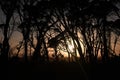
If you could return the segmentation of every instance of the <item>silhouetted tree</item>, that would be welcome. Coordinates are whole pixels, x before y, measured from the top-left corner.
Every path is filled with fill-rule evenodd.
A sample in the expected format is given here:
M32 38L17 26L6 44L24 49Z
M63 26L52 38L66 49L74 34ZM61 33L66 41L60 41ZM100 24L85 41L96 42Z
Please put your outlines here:
M1 10L2 10L5 16L5 22L3 28L3 36L4 34L3 46L1 52L1 59L3 59L3 61L9 60L8 59L8 55L10 46L9 43L9 38L8 34L9 36L8 32L9 30L11 17L13 16L15 10L17 5L17 1L13 0L9 1L7 0L3 0L5 1L0 1Z
M119 36L119 17L120 19L119 12L119 5L117 0L114 1L110 0L80 0L57 0L59 1L53 0L35 0L37 1L32 0L28 0L14 1L15 0L9 1L5 0L0 2L1 9L4 13L6 18L5 24L1 24L0 26L3 26L3 36L4 34L3 46L1 50L1 54L5 56L8 56L9 50L9 32L8 32L11 27L10 25L10 21L16 22L12 18L13 16L18 15L18 19L19 17L17 28L19 28L23 36L23 41L24 45L22 45L24 48L24 58L26 62L28 59L29 50L30 48L30 53L33 58L33 60L43 61L45 60L49 60L49 56L47 48L50 47L47 45L54 47L56 60L57 60L58 54L57 56L59 44L64 45L64 47L68 53L68 56L77 57L77 53L79 53L81 63L85 63L85 57L88 56L90 62L96 61L99 53L100 53L103 59L103 61L107 61L109 58L110 53L115 53L115 47L117 43ZM67 42L69 38L70 38L73 43L74 47L74 51L72 54L69 50ZM111 42L112 34L113 32L116 36L117 35L115 40L114 41L114 49L112 49L112 44ZM111 15L115 15L118 19L114 21L110 21L109 19ZM83 52L82 45L84 45L84 50ZM35 38L36 42L34 45L34 40ZM33 49L33 51L31 54L31 49ZM47 37L48 34L52 34L48 36ZM20 51L20 47L18 51L19 52Z

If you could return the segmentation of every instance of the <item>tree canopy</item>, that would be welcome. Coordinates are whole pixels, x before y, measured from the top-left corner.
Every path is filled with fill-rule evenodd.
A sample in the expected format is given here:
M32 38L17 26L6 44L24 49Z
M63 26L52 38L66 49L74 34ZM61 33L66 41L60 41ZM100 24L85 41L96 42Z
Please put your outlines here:
M54 49L53 53L54 60L57 61L61 59L60 54L62 53L59 51L63 51L68 53L68 59L71 60L78 60L82 62L92 62L97 61L98 57L101 57L103 61L107 61L111 57L120 56L116 54L119 54L120 52L117 50L120 45L118 45L120 42L120 37L119 39L120 34L119 21L120 23L119 17L120 19L120 4L119 0L65 0L3 0L5 1L0 1L0 5L1 13L3 13L4 19L1 17L0 27L2 31L3 37L3 41L1 41L0 46L0 55L1 59L6 60L7 60L12 57L20 57L18 56L22 53L19 52L22 51L24 60L27 61L29 56L31 60L36 61L49 61L50 57L48 48L52 48ZM11 50L10 43L10 38L14 31L17 31L21 33L23 38L19 43L16 48L15 48ZM72 44L73 48L73 50L69 50L69 45ZM16 50L16 52L15 53L12 51ZM112 20L112 16L113 18L115 20Z

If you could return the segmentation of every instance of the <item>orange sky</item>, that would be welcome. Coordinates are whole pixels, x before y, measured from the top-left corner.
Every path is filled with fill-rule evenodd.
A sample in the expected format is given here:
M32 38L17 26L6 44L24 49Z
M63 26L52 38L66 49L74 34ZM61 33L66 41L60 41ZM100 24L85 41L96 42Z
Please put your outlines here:
M23 38L21 33L17 31L13 32L13 33L9 41L10 45L13 49L14 46L15 48L17 44L18 45L19 41L21 41L22 39ZM120 38L119 36L117 44L115 50L116 48L116 52L118 56L120 53ZM65 57L69 56L68 55L68 53L61 50L60 53L62 53L64 56ZM111 41L112 45L110 46L113 46L115 37L115 35L113 34L111 35L114 35L114 36L112 36ZM47 50L49 51L49 54L52 54L54 53L54 50L51 48ZM72 45L74 44L69 44L69 47L72 52L73 46ZM1 33L3 33L0 31L0 35L1 34L0 37L0 42L2 40L3 36ZM84 47L81 48L84 49ZM16 52L16 51L15 50L15 52ZM21 54L22 54L22 53L21 52ZM50 56L51 56L52 55L50 55Z

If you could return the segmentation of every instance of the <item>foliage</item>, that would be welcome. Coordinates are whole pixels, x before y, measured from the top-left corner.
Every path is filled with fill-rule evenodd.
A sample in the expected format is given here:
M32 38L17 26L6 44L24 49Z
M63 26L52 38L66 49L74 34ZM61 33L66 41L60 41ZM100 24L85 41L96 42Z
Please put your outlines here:
M73 58L75 59L72 59L76 61L78 60L83 63L90 62L94 62L98 61L99 53L102 58L103 62L109 60L111 56L118 54L116 51L116 46L119 41L120 32L119 25L120 12L119 8L120 6L119 4L120 2L116 0L115 1L109 0L56 0L13 0L9 1L7 0L3 0L5 1L0 1L0 7L5 16L5 23L1 23L0 25L3 29L4 40L3 40L2 44L1 53L1 57L3 57L8 58L10 54L10 49L9 38L12 36L8 34L14 32L14 29L21 32L21 33L23 37L22 44L19 44L18 55L21 49L23 49L23 56L26 62L28 61L28 56L30 56L30 59L36 62L49 61L49 52L47 49L50 47L54 49L54 60L56 61L60 60L59 57L59 51L60 49L67 52L69 61ZM113 21L109 21L110 16L117 16L117 18ZM116 36L117 35L113 41L114 41L114 43L110 43L112 42L111 38L113 37L112 34L113 32ZM69 45L72 44L75 51L69 50ZM14 16L17 16L17 19L15 20ZM60 45L64 46L62 49ZM11 23L13 27L12 29L11 27ZM71 39L70 41L68 40ZM36 44L35 42L36 39Z

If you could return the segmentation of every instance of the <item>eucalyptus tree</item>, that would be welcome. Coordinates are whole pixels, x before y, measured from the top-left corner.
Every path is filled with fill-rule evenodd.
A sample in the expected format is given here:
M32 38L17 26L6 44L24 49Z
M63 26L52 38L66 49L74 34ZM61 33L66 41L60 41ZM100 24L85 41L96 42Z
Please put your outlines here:
M117 6L115 5L117 4L112 3L114 2L103 0L105 1L99 1L95 4L99 3L99 6L96 7L96 12L93 11L93 13L96 17L97 19L97 23L101 29L100 28L101 32L100 33L102 38L101 39L101 46L102 44L101 49L101 54L103 58L104 61L105 59L105 61L109 59L109 53L111 53L109 49L110 48L111 48L110 46L111 42L110 44L111 39L110 41L111 37L110 39L111 35L111 28L110 30L111 26L111 22L110 22L106 19L110 16L107 15L110 15L111 12L118 12L119 10ZM99 8L99 12L98 10ZM100 13L102 14L99 14Z
M63 22L66 27L68 25L69 28L65 27L66 30L69 34L72 33L75 35L73 36L78 36L74 31L75 29L79 29L79 31L83 37L84 42L86 46L86 54L88 54L90 59L96 58L98 56L99 50L102 52L100 52L104 58L105 59L109 58L108 57L108 53L109 53L108 49L109 45L108 45L110 41L108 40L109 38L109 26L111 25L107 25L110 23L107 21L107 17L109 14L110 13L115 10L116 12L117 8L117 7L109 1L104 0L102 1L94 1L96 0L88 1L90 0L86 1L80 1L74 0L76 1L72 1L67 4L64 5L67 5L67 9L66 7L62 10L56 13L58 13L58 15L58 17L60 13L63 16L59 17L64 20L63 21ZM81 43L76 43L79 44ZM62 24L62 21L61 22ZM75 37L74 38L75 40Z
M117 0L114 1L110 0L101 0L103 1L97 0L99 1L93 0L57 0L59 1L53 0L35 0L37 1L31 0L25 0L17 1L11 0L13 1L6 1L6 0L1 2L1 8L4 13L6 16L6 20L5 24L1 25L0 26L4 26L4 37L3 44L2 53L8 53L9 49L8 34L8 29L10 25L11 24L9 24L15 10L16 10L17 14L19 14L20 23L18 27L23 35L24 51L24 56L27 62L28 53L29 54L28 50L32 48L34 49L32 55L34 60L35 59L40 59L42 60L47 59L48 61L48 44L54 46L54 47L56 58L57 61L57 56L58 50L57 50L60 44L67 48L66 49L67 53L68 51L68 55L70 58L70 55L77 57L77 53L79 53L80 58L81 62L85 63L85 58L88 54L90 61L94 60L94 58L97 59L99 53L102 55L103 59L107 59L112 50L110 46L111 46L111 32L114 32L115 34L119 34L119 27L117 27L119 19L114 22L108 20L108 19L112 13L116 14L119 18L119 5ZM69 43L73 43L74 49L75 50L71 53L69 50ZM114 30L112 26L116 26ZM34 40L36 40L36 42L34 45ZM27 49L29 45L31 48ZM54 42L55 40L56 44L55 46ZM83 52L83 48L84 46L84 50ZM11 4L14 3L14 5ZM118 38L115 39L117 40ZM115 42L116 45L116 40ZM114 47L116 46L115 44Z
M9 33L11 28L10 25L11 19L14 14L15 11L17 6L18 1L14 0L9 1L7 0L3 0L5 1L0 1L0 5L1 9L4 14L0 16L5 16L3 20L3 22L4 22L2 26L3 26L3 35L4 37L2 45L3 44L1 51L1 59L8 60L8 55L10 47L9 43L9 39L11 35L10 34L12 33Z
M39 60L37 59L42 60L47 59L48 61L48 57L47 46L46 39L45 35L48 30L49 32L49 29L58 21L52 22L50 22L51 14L49 6L50 7L49 5L48 7L48 1L46 0L45 2L44 0L38 1L40 0L36 1L31 1L33 0L29 1L30 0L26 1L28 0L24 1L21 1L21 7L18 11L19 14L21 19L21 23L19 27L21 29L23 36L25 42L24 43L25 50L24 55L25 53L25 58L27 61L28 47L28 43L29 41L31 45L29 46L32 46L34 49L32 57L33 57L33 60ZM30 36L33 36L29 34L34 34L35 37L33 38L37 40L35 45L33 44L33 40L31 43Z
M71 16L71 13L77 11L76 9L78 8L76 7L77 1L76 0L74 1L70 0L70 1L65 0L63 1L64 0L57 2L59 1L53 1L55 0L51 1L55 4L57 4L52 6L56 6L52 8L54 8L54 12L56 16L56 17L59 21L60 23L63 27L67 33L72 39L74 43L75 46L75 44L78 45L77 50L78 48L78 52L80 56L80 58L84 63L84 57L82 53L82 50L78 37L76 29L77 30L75 23L76 24L75 22L78 20L73 17L77 17L77 15L72 16L74 15Z
M63 1L60 1L58 5L57 2L54 1L55 5L56 3L56 7L57 7L55 12L57 17L62 25L71 37L72 37L73 41L75 40L77 42L79 54L80 54L81 58L84 58L81 53L82 53L81 45L80 45L77 33L76 29L77 30L82 34L85 45L86 49L86 54L88 54L90 59L90 61L95 61L94 58L96 59L98 57L98 53L102 54L103 60L108 60L109 55L110 51L109 52L110 44L110 39L111 33L110 35L111 28L110 30L111 24L107 19L111 12L115 12L118 16L118 10L119 12L118 6L117 8L116 3L111 3L113 2L105 0L99 1L101 0L95 1L96 0L89 1L91 0L80 1L76 0L72 1L68 1L67 0ZM62 7L61 5L62 3Z

